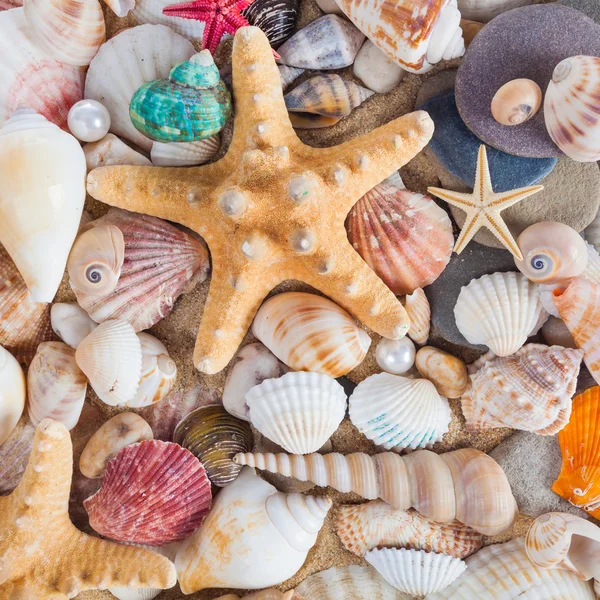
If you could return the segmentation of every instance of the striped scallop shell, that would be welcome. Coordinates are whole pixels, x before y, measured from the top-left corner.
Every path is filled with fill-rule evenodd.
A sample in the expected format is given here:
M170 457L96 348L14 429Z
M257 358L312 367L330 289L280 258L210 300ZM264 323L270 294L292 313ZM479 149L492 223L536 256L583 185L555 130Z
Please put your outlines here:
M429 336L431 312L430 305L426 295L422 288L416 288L412 294L407 294L405 297L404 307L410 320L410 325L408 335L414 342L420 345L425 345Z
M264 32L272 46L276 48L284 42L291 36L296 25L298 16L299 0L255 0L243 11L243 15L247 20L250 25L258 27Z
M191 166L200 165L209 162L218 153L221 143L221 137L219 133L215 135L201 140L190 142L177 142L165 143L153 141L150 153L153 166Z
M447 213L436 204L430 197L408 191L383 182L364 195L350 211L346 224L349 239L355 249L368 264L395 294L409 294L434 282L447 265L451 255L454 242L451 223Z
M534 0L458 0L458 7L463 18L483 22L488 22L494 17L502 13L512 9L531 4Z

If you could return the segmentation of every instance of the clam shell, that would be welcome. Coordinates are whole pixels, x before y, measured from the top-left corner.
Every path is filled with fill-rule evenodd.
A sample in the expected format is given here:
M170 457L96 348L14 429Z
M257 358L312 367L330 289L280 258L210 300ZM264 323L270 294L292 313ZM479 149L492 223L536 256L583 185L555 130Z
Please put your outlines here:
M132 149L112 133L109 133L99 141L87 143L82 147L86 158L86 164L88 172L94 169L102 166L125 165L151 166L152 164L150 160L141 154Z
M509 356L523 346L529 336L541 326L547 317L541 303L538 286L528 280L520 273L509 272L486 275L472 281L461 289L454 310L456 324L461 334L472 344L482 344L488 346L497 356Z
M173 443L152 440L126 446L108 464L101 489L83 503L90 517L90 524L99 534L118 541L159 546L184 539L199 527L209 511L212 500L210 484L202 464L188 451Z
M503 125L510 126L514 126L522 124L532 118L538 111L541 105L542 99L542 93L538 84L530 79L516 79L506 83L498 89L491 102L491 112L495 120Z
M276 379L268 379L251 389L246 395L246 402L250 410L250 419L255 428L269 439L293 454L308 454L321 448L338 428L345 415L346 407L346 395L342 386L329 376L319 373L293 372Z
M13 431L22 415L25 407L26 393L25 377L22 368L14 357L4 348L0 345L0 446L4 443Z
M371 342L369 335L357 326L349 314L330 300L313 294L297 292L288 292L274 296L263 303L254 320L252 332L278 358L292 369L323 373L332 377L340 377L359 365L365 357Z
M27 382L28 413L33 425L37 425L46 418L50 418L61 423L70 430L76 426L82 411L87 389L87 379L75 361L75 350L61 342L45 342L39 345L37 352L28 370Z
M494 17L504 12L533 3L533 0L458 0L458 7L463 18L483 22L488 22Z
M221 405L210 405L194 410L181 421L175 430L172 440L188 450L198 458L206 470L209 480L215 485L223 487L234 481L239 474L242 467L233 462L233 458L237 452L248 452L253 446L253 435L249 425L245 422L237 419L231 415Z
M466 390L468 383L468 378L466 366L462 360L446 352L430 346L427 346L420 349L417 353L415 363L417 369L422 377L432 382L440 395L447 398L459 398Z
M408 191L383 182L371 190L357 202L348 215L346 226L350 242L365 261L395 294L409 294L435 281L447 265L451 255L454 242L451 223L447 213L436 204L430 197Z
M254 0L243 12L243 16L246 18L250 25L258 27L264 32L272 46L276 48L284 42L291 36L296 25L298 16L299 0Z
M72 348L76 349L80 342L98 326L77 303L54 303L50 312L51 324L53 330L59 338Z
M373 566L387 582L403 592L418 596L435 593L448 586L466 570L466 564L460 559L437 553L422 550L392 549L383 548L369 551L365 556L365 560Z
M200 165L210 161L218 153L221 143L221 137L219 133L208 138L192 142L177 142L165 143L153 141L151 152L152 164L156 166L189 166Z
M35 428L31 423L26 415L23 415L8 438L0 445L0 494L4 495L10 493L17 486L21 479L28 463L33 443Z
M174 3L173 0L136 0L132 13L139 24L158 24L169 27L174 32L192 41L198 40L202 40L205 23L197 20L164 15L163 10Z
M448 401L439 395L432 383L424 379L411 379L386 373L381 373L371 376L359 383L349 400L349 416L356 428L378 446L398 452L408 448L412 449L430 447L447 433L451 417Z
M404 307L410 320L410 325L408 335L414 342L420 345L425 345L429 336L431 312L429 302L422 288L416 288L412 294L407 294L405 297Z

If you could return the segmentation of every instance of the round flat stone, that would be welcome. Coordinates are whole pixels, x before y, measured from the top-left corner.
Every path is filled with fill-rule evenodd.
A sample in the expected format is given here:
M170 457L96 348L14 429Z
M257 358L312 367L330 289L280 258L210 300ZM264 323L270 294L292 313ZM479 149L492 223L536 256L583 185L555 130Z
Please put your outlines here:
M544 121L543 108L530 120L518 126L504 126L495 121L490 110L491 101L496 92L504 83L517 78L527 78L537 82L544 94L551 78L554 68L561 60L574 55L600 56L600 27L581 12L560 4L540 4L511 10L496 17L479 32L467 50L458 71L455 90L458 109L463 121L474 134L488 144L507 153L528 157L550 157L563 155L547 133Z
M559 4L573 8L583 13L597 23L600 23L600 2L597 0L559 0Z

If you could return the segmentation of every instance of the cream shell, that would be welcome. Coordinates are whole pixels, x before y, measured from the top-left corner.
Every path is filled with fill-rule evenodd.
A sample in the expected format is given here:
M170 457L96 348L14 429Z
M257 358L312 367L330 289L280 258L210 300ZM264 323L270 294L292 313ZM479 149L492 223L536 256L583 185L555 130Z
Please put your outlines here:
M26 397L26 388L25 377L22 368L13 356L6 350L0 346L0 446L8 438L16 426L24 410Z

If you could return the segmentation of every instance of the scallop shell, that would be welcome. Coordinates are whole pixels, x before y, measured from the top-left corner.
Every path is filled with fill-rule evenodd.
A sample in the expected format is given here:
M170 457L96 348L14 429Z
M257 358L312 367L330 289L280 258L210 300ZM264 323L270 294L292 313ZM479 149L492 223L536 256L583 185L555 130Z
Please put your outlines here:
M538 286L531 282L522 274L510 272L486 275L474 280L462 288L454 308L456 324L461 334L472 344L482 344L487 346L498 356L509 356L523 346L529 336L541 326L547 317L541 303Z
M350 211L346 224L349 240L360 255L396 295L409 294L435 281L449 262L454 242L451 223L447 213L436 204L430 197L393 186L384 181L364 195Z
M596 386L587 390L574 398L571 418L567 426L559 433L558 440L561 448L563 459L561 471L552 488L554 492L574 505L585 510L595 518L600 518L600 388Z
M0 445L0 494L4 495L10 493L19 483L27 466L33 443L35 428L31 423L26 415L23 415L8 438Z
M248 424L233 417L221 405L210 405L194 410L181 421L175 430L172 440L187 449L199 459L206 470L209 480L215 485L223 487L234 481L239 474L242 467L233 462L233 458L237 452L248 452L253 446L253 434Z
M134 128L129 115L129 106L134 93L144 84L153 80L166 78L174 65L185 61L195 54L194 48L190 42L167 27L160 25L143 25L125 30L104 43L88 68L85 86L85 97L99 101L107 108L111 117L111 132L127 139L147 152L151 149L152 141ZM134 14L143 3L138 0Z
M358 430L380 447L398 452L408 448L412 449L430 447L447 433L451 417L448 401L439 395L432 383L424 379L412 379L386 373L380 373L371 376L359 383L349 400L349 415L352 422Z
M342 386L329 376L319 373L293 372L276 379L268 379L251 389L246 395L246 402L250 410L250 418L254 427L269 439L293 454L307 454L318 451L336 431L345 415L346 409L346 394Z
M82 147L86 158L86 164L88 172L94 169L102 166L125 165L151 166L152 164L149 159L134 150L113 134L109 133L99 141L87 143Z
M422 377L432 382L440 395L447 398L458 398L462 396L466 389L468 384L468 378L466 366L462 360L446 352L430 346L427 346L420 349L417 353L415 363L417 369Z
M106 537L123 542L161 546L184 539L200 526L210 509L212 500L210 484L202 464L188 451L173 443L151 440L127 446L120 451L108 464L101 489L93 496L84 501L84 506L90 517L90 524L94 530Z
M243 12L243 16L246 18L250 25L258 27L264 32L272 46L276 48L288 39L292 34L295 28L298 16L299 0L254 0Z
M581 350L563 348L559 346L548 347L540 344L528 344L510 356L502 358L489 353L469 367L470 385L462 398L462 409L469 430L489 429L495 427L509 427L533 432L543 435L554 435L568 423L571 412L571 400L577 385L577 379L583 354Z
M158 24L169 27L174 32L192 41L202 40L205 23L197 20L163 15L163 10L175 2L172 0L136 0L132 13L139 24Z
M22 368L14 357L4 348L0 345L0 446L7 440L17 425L25 408L26 392L25 377Z
M532 118L538 111L541 105L542 99L542 93L538 84L530 79L515 79L506 83L498 89L491 102L491 112L495 120L499 123L506 126L514 126L522 124Z
M219 151L221 143L221 137L219 133L208 138L192 142L177 142L165 143L154 141L151 150L151 154L152 164L156 166L191 166L204 164L212 160Z
M569 157L580 162L592 162L600 160L600 123L597 116L600 111L600 58L592 56L573 56L560 62L555 68L544 97L544 117L547 130L554 143Z
M533 0L458 0L458 7L463 18L483 22L487 22L496 16L504 12L533 3Z
M282 64L293 67L318 70L330 70L344 68L352 64L365 38L364 34L346 20L336 15L326 15L313 21L295 34L277 49Z
M132 326L125 321L117 320L110 320L101 324L80 343L76 350L75 357L78 365L88 378L92 387L100 399L110 406L123 405L135 397L139 385L142 366L142 351L141 344Z
M369 335L357 326L349 314L330 300L313 294L297 292L288 292L274 296L263 303L254 320L252 332L278 358L292 369L323 373L332 377L340 377L359 365L365 357L371 343Z
M356 555L362 557L370 550L380 547L403 547L445 554L457 558L464 558L481 548L483 541L482 535L457 521L441 524L426 518L414 510L399 510L380 500L375 500L361 505L342 505L338 511L336 529L337 534L346 549Z
M430 305L426 295L422 288L416 288L412 294L406 294L405 299L404 306L410 321L410 325L408 335L416 344L425 345L429 336L431 312Z
M54 303L50 311L51 325L53 330L59 338L72 348L76 349L80 342L98 326L77 303Z

